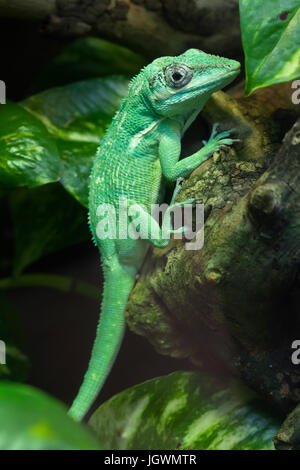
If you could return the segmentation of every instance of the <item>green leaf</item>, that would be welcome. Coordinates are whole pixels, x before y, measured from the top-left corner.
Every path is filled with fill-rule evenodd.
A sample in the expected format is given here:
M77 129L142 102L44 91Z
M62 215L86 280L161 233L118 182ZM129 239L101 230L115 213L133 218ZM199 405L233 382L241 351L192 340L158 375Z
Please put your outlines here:
M177 372L167 376L154 379L128 389L120 393L101 405L91 418L89 423L101 441L105 449L148 450L184 450L251 449L274 449L272 438L279 426L278 420L270 416L264 409L263 403L257 399L255 395L247 389L232 382L226 387L220 385L217 381L202 373L190 372Z
M18 186L32 187L59 180L59 185L45 189L41 188L31 192L24 190L12 195L12 211L14 220L16 245L15 256L15 274L19 273L30 264L45 255L89 238L86 213L59 188L60 184L79 202L87 208L88 202L88 186L91 167L100 141L110 123L113 116L120 106L122 99L127 92L128 79L120 76L116 76L80 82L49 90L29 98L19 105L13 104L4 105L0 109L0 125L2 118L3 124L0 128L0 149L0 185L8 190Z
M13 192L10 198L11 209L14 228L15 248L14 271L16 275L22 271L29 265L43 256L86 240L90 240L90 235L88 227L86 210L68 194L64 190L60 185L56 183L29 190L24 189Z
M58 180L60 175L61 167L61 163L58 152L57 146L42 123L30 113L17 104L9 103L4 105L0 106L0 186L2 191L7 190L13 186L22 186L33 187Z
M111 121L112 117L119 108L123 97L127 92L129 80L121 76L115 76L80 82L49 90L29 98L20 104L9 103L0 107L0 190L1 194L17 186L34 187L59 180L66 190L82 204L87 207L88 201L88 184L90 171L99 143Z
M145 60L139 55L123 47L95 37L79 38L66 47L50 62L36 79L31 87L31 92L37 92L52 87L64 85L78 81L104 76L118 74L125 75L130 77L138 73L141 68L145 65Z
M250 94L255 89L275 84L292 80L300 77L300 50L299 46L300 28L300 9L299 0L272 0L269 2L261 2L261 0L240 0L240 11L242 38L246 62L246 94Z
M56 400L38 390L28 386L10 383L0 383L0 450L32 450L95 449L100 449L100 445L96 440L88 431L85 426L74 421L67 415L65 407Z
M12 380L23 381L28 378L29 366L29 362L26 356L23 352L25 340L22 334L23 330L19 315L11 301L4 293L0 292L0 341L4 342L5 348L4 354L6 358L5 364L0 363L0 380Z
M31 113L45 125L57 147L63 165L61 182L67 191L86 207L88 203L88 181L93 160L99 143L111 121L112 117L119 108L123 97L127 92L129 79L120 76L116 76L78 82L49 90L33 96L22 102L22 106Z

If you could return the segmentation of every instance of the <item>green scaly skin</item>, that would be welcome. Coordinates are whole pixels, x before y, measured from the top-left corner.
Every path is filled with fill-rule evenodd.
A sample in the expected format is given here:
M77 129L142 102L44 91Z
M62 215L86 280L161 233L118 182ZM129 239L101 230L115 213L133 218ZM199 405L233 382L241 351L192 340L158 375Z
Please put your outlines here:
M159 58L143 69L131 82L128 93L102 141L96 156L92 170L89 199L89 210L90 224L94 240L100 251L105 282L100 320L88 369L78 394L69 411L70 415L79 420L83 418L101 389L111 369L122 340L125 326L124 313L129 295L150 243L160 247L166 246L169 240L162 237L162 231L153 220L150 214L151 204L161 203L163 199L165 179L173 181L186 177L197 167L224 145L230 145L235 141L229 137L230 131L216 134L216 125L208 142L196 153L180 161L181 137L197 116L211 95L231 82L239 74L240 64L236 61L207 54L195 49L190 49L180 56ZM111 203L115 208L118 216L119 199L122 196L139 211L140 221L155 223L160 234L158 239L151 239L150 234L144 229L145 223L136 227L142 237L138 239L99 239L96 232L99 219L97 208L104 203ZM174 204L175 196L178 191L177 184L171 204ZM134 223L134 219L129 216L126 223ZM170 217L169 211L165 216L163 223ZM179 230L184 233L184 227Z

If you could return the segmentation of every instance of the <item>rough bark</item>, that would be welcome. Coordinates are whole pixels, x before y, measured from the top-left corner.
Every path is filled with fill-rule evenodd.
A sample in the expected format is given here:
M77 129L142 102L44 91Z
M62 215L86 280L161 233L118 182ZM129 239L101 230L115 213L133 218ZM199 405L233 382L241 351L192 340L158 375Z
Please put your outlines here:
M118 42L142 53L150 58L168 54L178 54L190 47L197 47L206 51L218 54L224 54L228 57L236 57L241 55L241 45L238 6L238 0L203 0L199 1L173 0L58 0L44 1L30 0L29 4L23 0L0 0L0 16L21 17L38 21L43 20L43 32L58 37L69 37L73 38L88 35L94 35Z
M300 404L289 415L284 422L279 430L276 434L274 438L274 444L277 450L300 450Z
M300 402L300 368L291 363L292 342L300 336L300 321L299 310L293 303L300 301L299 288L300 238L300 120L283 136L296 120L297 110L276 110L276 103L282 98L273 86L270 97L270 90L258 93L247 99L235 99L221 92L214 95L202 114L207 124L217 121L222 123L221 129L236 128L241 142L234 147L215 154L192 174L184 183L178 197L180 201L193 197L205 205L205 240L203 248L197 251L186 251L183 241L173 240L165 250L152 250L130 298L127 313L127 321L132 330L146 337L160 353L182 358L187 356L199 368L215 367L222 373L231 373L239 376L284 414L289 412ZM200 120L196 125L199 134Z
M21 19L28 19L34 21L43 21L46 17L54 12L56 7L56 0L0 0L0 16L3 17Z

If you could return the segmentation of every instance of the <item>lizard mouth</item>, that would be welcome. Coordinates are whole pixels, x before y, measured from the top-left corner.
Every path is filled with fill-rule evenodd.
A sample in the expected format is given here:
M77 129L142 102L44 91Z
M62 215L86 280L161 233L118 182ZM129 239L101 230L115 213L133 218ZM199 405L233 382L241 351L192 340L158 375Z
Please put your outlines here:
M184 89L185 88L181 89L187 93L191 93L197 90L202 92L200 93L202 94L212 89L216 88L217 89L222 84L222 88L226 85L231 82L233 78L237 76L239 73L240 69L235 69L223 75L222 75L217 79L212 80L209 82L202 85L204 86L200 88L199 86L194 86L189 89L188 88Z

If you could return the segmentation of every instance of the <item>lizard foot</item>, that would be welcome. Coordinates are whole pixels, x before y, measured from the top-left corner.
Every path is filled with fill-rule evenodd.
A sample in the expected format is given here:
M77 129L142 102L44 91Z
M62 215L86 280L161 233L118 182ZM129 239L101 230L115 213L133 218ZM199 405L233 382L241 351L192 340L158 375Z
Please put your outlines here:
M227 131L220 132L218 135L217 130L219 124L217 123L216 122L213 126L212 130L211 135L208 141L203 140L202 142L205 146L208 144L216 143L224 139L228 140L228 142L223 142L223 144L227 145L231 145L233 142L240 141L239 139L228 139L228 138L232 133L236 131L235 127ZM229 140L231 141L229 144Z
M222 133L216 134L214 130L214 137L211 136L209 140L206 144L205 147L212 153L217 151L224 146L229 146L236 142L240 142L240 139L234 139L229 137L231 133L235 131L235 129L231 129L231 130L220 132Z

